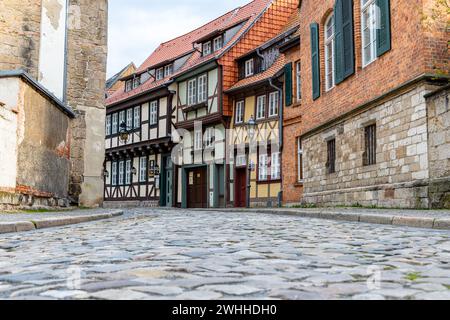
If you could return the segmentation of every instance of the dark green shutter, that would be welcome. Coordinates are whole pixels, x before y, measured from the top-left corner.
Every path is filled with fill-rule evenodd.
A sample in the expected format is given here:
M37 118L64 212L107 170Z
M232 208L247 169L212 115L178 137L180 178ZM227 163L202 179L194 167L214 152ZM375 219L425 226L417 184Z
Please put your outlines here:
M391 37L390 14L390 0L377 0L376 3L380 11L380 27L377 31L377 55L378 57L382 55L391 49Z
M292 63L289 63L285 65L285 104L287 106L291 106L293 102L292 95Z
M313 100L319 99L320 95L320 66L319 43L319 26L316 22L310 25L311 40L312 62L312 80L313 96Z
M336 84L338 84L351 75L354 74L355 69L354 46L353 7L353 0L336 0L334 13L335 15L335 74Z

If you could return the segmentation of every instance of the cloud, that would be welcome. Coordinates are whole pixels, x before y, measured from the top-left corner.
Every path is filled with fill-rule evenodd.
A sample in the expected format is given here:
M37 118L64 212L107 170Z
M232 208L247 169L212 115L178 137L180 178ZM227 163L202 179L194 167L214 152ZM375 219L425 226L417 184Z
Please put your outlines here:
M163 0L109 0L108 68L108 78L132 61L138 66L156 49L159 44L186 33L235 8L247 4L249 0Z

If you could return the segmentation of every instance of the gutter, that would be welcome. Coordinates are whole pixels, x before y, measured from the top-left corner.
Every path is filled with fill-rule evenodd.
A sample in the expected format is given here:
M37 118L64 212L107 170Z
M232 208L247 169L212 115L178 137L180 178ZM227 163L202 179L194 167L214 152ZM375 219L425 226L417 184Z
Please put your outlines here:
M12 78L17 77L21 78L41 94L49 100L53 102L56 106L59 109L69 117L73 119L77 116L72 109L58 98L41 84L29 75L26 71L19 69L15 70L5 71L0 71L0 78Z

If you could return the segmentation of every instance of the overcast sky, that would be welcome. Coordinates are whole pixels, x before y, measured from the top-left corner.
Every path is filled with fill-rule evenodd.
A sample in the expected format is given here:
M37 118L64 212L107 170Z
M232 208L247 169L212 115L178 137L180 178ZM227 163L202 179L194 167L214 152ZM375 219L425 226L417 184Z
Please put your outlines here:
M188 32L225 13L235 8L250 2L250 0L109 0L109 28L108 77L112 76L132 61L139 67L143 62L157 47L161 43Z

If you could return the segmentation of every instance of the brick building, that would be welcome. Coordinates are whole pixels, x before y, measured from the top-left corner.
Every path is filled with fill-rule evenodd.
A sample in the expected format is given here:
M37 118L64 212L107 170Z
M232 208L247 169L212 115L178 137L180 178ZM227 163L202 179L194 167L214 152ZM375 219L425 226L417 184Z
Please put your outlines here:
M87 206L100 206L103 200L102 193L103 189L102 170L104 143L103 135L104 119L104 85L106 70L107 0L92 1L66 0L5 0L0 2L0 88L0 130L2 134L0 160L0 205L8 206L29 205L66 205L70 202Z
M429 123L446 122L445 111L433 112L433 98L424 98L430 93L448 83L448 31L446 21L435 21L425 26L423 19L437 2L430 0L326 0L322 1L302 0L300 4L300 56L294 56L291 60L300 59L301 100L295 108L287 109L284 119L284 136L296 145L297 154L301 154L303 159L303 179L294 179L303 184L303 197L300 183L297 191L293 178L285 183L285 201L324 205L356 205L394 207L418 207L422 208L448 206L448 190L446 197L444 189L450 182L448 174L449 156L445 151L445 142L441 137L448 136L449 126L434 126ZM292 168L296 158L293 150L285 150L283 154L283 168ZM449 93L447 88L439 93L444 106Z

